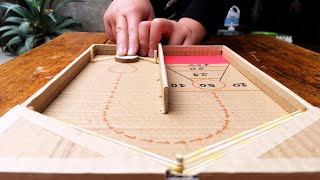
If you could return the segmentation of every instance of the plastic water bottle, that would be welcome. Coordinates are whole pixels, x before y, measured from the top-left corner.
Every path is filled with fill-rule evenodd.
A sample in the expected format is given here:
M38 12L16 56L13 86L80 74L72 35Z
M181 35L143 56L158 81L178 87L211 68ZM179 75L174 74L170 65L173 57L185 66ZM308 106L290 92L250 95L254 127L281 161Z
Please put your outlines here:
M226 28L227 26L229 31L234 31L236 26L239 26L240 16L240 10L237 6L233 5L235 6L232 6L229 10L224 22L224 25Z

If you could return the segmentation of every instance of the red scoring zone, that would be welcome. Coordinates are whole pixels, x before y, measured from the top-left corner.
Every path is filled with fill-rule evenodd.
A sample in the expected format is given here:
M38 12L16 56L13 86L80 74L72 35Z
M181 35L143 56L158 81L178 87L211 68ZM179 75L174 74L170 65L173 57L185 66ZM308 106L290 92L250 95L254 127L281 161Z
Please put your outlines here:
M164 58L165 64L229 64L229 63L223 56L219 55L214 55L216 56L165 56Z

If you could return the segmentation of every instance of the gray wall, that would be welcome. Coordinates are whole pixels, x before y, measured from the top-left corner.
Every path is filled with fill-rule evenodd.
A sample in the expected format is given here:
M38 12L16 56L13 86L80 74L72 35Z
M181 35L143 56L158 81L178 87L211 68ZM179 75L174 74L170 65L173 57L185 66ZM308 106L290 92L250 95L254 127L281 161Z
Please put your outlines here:
M85 2L81 2L71 3L61 10L61 13L68 16L71 16L82 23L82 28L79 29L79 31L100 32L104 32L103 16L106 10L111 2L111 0L85 0ZM62 0L59 0L56 2L60 1Z
M61 10L62 15L70 16L74 18L82 23L82 27L76 30L82 31L97 32L104 32L103 17L103 16L105 12L112 0L83 0L86 2L77 2L68 4L66 7ZM5 2L16 3L22 1L20 0L0 0L0 2ZM0 22L5 10L4 8L0 8ZM63 0L61 0L56 0L56 2L59 2Z

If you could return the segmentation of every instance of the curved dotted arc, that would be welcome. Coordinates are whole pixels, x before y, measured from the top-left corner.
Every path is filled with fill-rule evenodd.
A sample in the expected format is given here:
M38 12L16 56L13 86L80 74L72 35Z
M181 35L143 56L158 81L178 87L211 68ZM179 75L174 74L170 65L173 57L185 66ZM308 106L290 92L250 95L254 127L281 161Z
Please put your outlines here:
M221 126L221 129L216 130L216 132L209 134L206 135L202 137L198 137L194 139L189 140L169 141L168 140L162 141L157 140L153 139L141 139L136 136L128 134L123 131L113 127L111 123L107 117L110 106L112 103L113 98L118 88L118 87L123 75L122 73L119 73L119 76L116 81L115 85L111 91L111 94L108 99L103 113L103 119L106 123L106 126L115 133L129 139L133 140L137 140L149 143L162 144L166 145L171 144L185 144L199 142L209 139L213 138L216 135L222 134L224 130L229 129L230 119L230 115L227 108L226 107L218 96L216 92L212 91L211 93L212 93L216 101L224 112L225 118L223 126Z

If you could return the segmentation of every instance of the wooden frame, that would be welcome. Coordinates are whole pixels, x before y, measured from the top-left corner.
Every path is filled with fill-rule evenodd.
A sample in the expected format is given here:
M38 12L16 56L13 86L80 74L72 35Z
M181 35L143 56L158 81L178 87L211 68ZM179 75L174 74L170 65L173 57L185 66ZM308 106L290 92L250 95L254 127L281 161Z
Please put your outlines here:
M22 178L25 173L29 174L28 178L33 179L49 176L64 179L70 177L75 173L89 173L94 178L109 177L125 179L134 174L137 179L150 177L161 179L165 178L166 169L171 168L173 173L183 173L187 175L199 174L200 179L215 177L230 178L232 173L238 175L233 177L251 177L251 173L262 173L260 177L268 177L272 174L281 175L285 172L288 177L294 177L295 172L301 170L303 174L315 179L319 177L320 167L315 165L320 164L320 159L315 158L310 160L306 159L303 164L299 161L293 160L266 160L258 158L262 153L289 138L320 119L320 112L318 108L314 107L285 87L246 61L241 57L225 46L163 46L159 45L159 59L164 113L168 113L168 83L164 61L164 55L222 55L245 76L291 114L287 117L278 120L260 127L255 134L244 134L243 138L233 138L223 143L227 144L223 150L211 147L207 147L194 154L187 155L182 165L177 162L169 162L150 152L142 151L135 147L100 136L76 127L70 126L40 114L59 94L85 66L98 54L115 54L117 48L112 45L93 45L41 89L22 104L14 108L0 119L7 123L0 123L0 135L10 128L16 121L23 119L54 133L62 136L73 142L84 146L103 155L107 148L117 149L116 157L109 157L102 160L93 159L76 161L71 160L41 159L0 159L1 164L10 161L10 166L0 166L0 177L9 178ZM137 166L133 163L120 163L116 171L105 169L114 168L113 162L129 155L142 163ZM251 164L229 160L239 156L250 159ZM84 140L75 138L72 134L73 131L83 134ZM268 140L268 136L259 136L267 131L275 137L272 141ZM88 162L94 162L96 170L82 165ZM97 139L98 145L86 144L90 138ZM263 163L266 168L257 170L255 164ZM293 123L282 124L290 120L295 122L305 120L301 124ZM294 128L292 132L285 134L281 134L288 128ZM31 168L27 166L31 161L35 165ZM61 163L67 163L67 171L65 166L61 166ZM45 169L44 164L52 165ZM262 148L259 142L265 142ZM250 144L243 146L249 140ZM131 152L132 149L139 152ZM234 162L238 166L233 166ZM303 167L312 169L308 170Z

